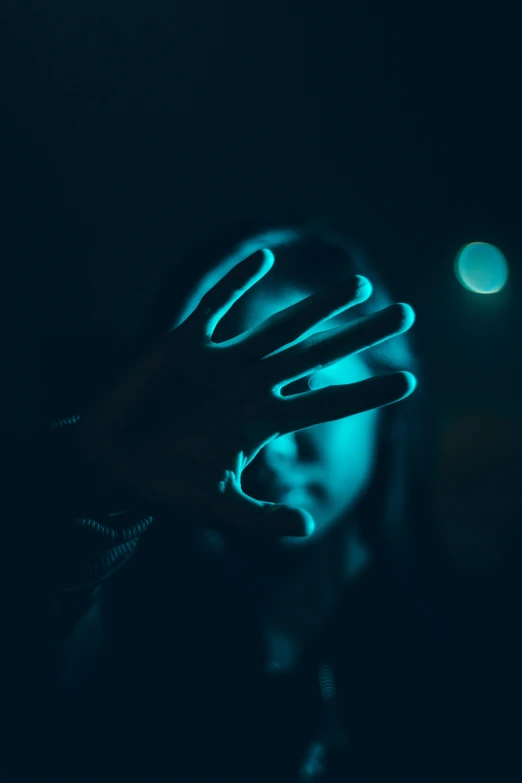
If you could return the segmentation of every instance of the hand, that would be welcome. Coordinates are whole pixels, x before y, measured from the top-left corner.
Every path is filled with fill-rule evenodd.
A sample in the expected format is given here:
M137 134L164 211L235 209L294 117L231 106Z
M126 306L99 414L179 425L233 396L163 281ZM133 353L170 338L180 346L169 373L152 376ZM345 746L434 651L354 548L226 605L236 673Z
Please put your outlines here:
M396 304L353 323L299 340L317 324L371 296L371 283L357 275L327 288L284 310L245 333L223 343L211 342L217 324L235 302L270 270L275 257L263 247L266 235L245 242L245 237L226 238L220 247L207 247L207 268L228 257L235 265L203 297L192 313L178 326L156 341L82 419L77 432L84 452L120 491L123 502L142 504L150 514L209 520L220 530L255 531L273 535L307 535L313 528L313 521L307 511L270 503L246 496L241 489L242 472L264 446L277 436L399 401L412 391L416 382L409 372L397 372L352 384L337 386L285 397L280 392L286 384L307 376L353 352L362 350L409 329L415 317L409 305ZM249 256L237 264L239 253Z

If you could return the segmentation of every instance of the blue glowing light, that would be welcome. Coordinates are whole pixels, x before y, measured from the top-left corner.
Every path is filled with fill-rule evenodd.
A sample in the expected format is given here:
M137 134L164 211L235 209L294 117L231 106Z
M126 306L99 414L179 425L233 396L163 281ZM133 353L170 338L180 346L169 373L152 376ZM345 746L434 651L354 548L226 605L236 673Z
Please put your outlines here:
M460 250L456 258L455 267L457 278L464 287L476 293L485 294L491 294L499 292L504 286L508 277L508 267L506 259L502 253L496 246L482 242L475 242L466 245Z

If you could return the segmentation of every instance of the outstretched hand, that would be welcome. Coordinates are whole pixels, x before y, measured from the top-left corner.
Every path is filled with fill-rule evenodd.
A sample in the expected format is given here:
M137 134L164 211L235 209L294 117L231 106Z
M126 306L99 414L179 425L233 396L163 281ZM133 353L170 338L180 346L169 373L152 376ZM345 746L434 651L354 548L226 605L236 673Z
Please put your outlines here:
M228 259L231 268L203 297L182 323L158 339L86 414L78 427L79 442L88 459L94 461L118 490L126 507L135 500L150 509L150 513L179 515L180 509L188 508L196 520L203 515L220 529L265 532L269 535L307 535L313 528L313 520L307 511L248 497L241 489L242 472L269 441L283 434L393 403L412 393L416 381L408 372L396 372L358 382L287 396L281 395L281 388L353 353L361 351L407 330L415 320L411 307L399 303L352 323L305 337L314 326L370 297L372 284L364 278L355 275L288 307L247 332L225 342L215 343L211 339L218 323L242 295L268 273L275 259L271 251L263 246L267 235L224 237L215 247L207 245L204 250L209 269Z

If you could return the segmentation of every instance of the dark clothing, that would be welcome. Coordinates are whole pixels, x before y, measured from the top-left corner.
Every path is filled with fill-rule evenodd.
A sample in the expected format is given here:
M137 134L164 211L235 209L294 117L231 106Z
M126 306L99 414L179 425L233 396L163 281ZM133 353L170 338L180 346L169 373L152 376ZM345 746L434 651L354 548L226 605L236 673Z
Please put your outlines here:
M425 703L433 704L433 681L425 678L426 655L419 652L420 641L412 625L400 617L389 590L379 583L378 574L368 573L344 600L334 624L307 656L296 674L266 673L262 642L253 623L248 585L234 580L234 574L214 574L209 564L172 556L160 567L154 546L144 546L135 561L105 586L103 617L107 647L93 686L73 692L75 705L65 702L58 712L55 694L43 703L43 723L52 733L43 735L44 755L63 767L64 778L73 778L89 768L92 780L137 779L296 781L309 744L322 738L326 713L318 679L320 663L331 659L348 747L331 751L327 768L332 776L337 769L346 771L346 780L374 780L383 765L388 778L399 780L428 780L434 763L425 742Z
M175 520L161 521L144 534L127 564L96 588L57 596L56 577L52 589L32 581L27 561L42 580L46 551L25 550L29 560L13 567L28 576L15 599L6 596L12 613L9 640L11 656L6 672L10 726L4 756L7 780L128 781L279 781L416 781L468 780L476 773L477 743L470 739L473 756L463 749L470 720L455 745L455 726L459 725L459 695L452 688L448 663L429 617L424 616L415 584L402 583L378 561L342 595L333 620L293 674L267 672L262 639L255 621L255 592L242 563L206 556L189 531L174 530ZM57 563L62 533L56 522L53 558ZM71 553L82 548L72 535L68 543ZM69 503L62 498L60 508L69 509ZM44 542L43 529L33 533ZM335 687L334 706L328 698Z

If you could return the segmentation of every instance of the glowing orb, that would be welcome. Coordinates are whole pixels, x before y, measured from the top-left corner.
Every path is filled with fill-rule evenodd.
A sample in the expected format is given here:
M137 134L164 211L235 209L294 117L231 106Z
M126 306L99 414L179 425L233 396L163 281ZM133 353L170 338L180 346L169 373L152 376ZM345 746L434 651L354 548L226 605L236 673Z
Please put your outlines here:
M475 242L466 245L460 250L456 258L455 267L457 278L464 287L476 293L485 294L491 294L499 292L505 285L508 275L508 267L507 262L501 251L493 245L481 242Z

